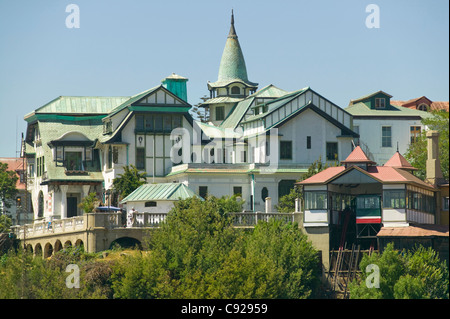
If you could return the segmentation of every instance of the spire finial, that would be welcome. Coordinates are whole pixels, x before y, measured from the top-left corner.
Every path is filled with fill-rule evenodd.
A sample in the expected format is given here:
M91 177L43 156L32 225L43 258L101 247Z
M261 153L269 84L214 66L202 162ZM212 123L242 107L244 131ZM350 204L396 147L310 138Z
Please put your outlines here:
M237 38L237 36L234 26L234 13L232 8L231 22L230 33L229 31L228 37L231 38Z

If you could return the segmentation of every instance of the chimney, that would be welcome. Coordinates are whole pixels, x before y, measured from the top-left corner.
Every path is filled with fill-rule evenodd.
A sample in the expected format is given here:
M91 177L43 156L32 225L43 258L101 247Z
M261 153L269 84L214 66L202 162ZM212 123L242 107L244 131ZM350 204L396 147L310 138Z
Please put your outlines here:
M436 187L442 182L443 178L439 157L439 131L429 131L426 133L427 141L427 150L426 173L426 181Z
M183 100L187 102L187 87L186 83L188 80L187 78L180 76L174 73L171 74L171 75L165 78L161 81L163 86L168 90Z

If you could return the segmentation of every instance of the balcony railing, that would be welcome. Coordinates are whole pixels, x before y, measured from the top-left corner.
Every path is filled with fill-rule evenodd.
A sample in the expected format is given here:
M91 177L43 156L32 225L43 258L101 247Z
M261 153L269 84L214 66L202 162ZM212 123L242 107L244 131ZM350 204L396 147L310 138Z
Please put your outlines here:
M20 239L36 237L48 235L85 231L88 229L107 229L111 230L121 228L158 228L166 219L169 213L161 213L139 212L133 213L131 220L124 220L122 213L113 212L115 213L94 213L63 219L41 220L35 220L32 224L28 224L21 226L13 226L12 228L17 237ZM268 221L271 219L280 220L285 223L300 221L300 213L284 213L244 212L227 213L234 227L253 227L260 221Z

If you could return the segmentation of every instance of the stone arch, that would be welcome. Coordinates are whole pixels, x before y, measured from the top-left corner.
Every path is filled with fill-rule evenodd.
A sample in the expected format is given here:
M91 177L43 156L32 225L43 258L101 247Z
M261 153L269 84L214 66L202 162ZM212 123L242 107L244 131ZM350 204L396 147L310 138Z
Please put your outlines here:
M84 249L84 244L82 240L80 239L78 239L75 243L75 247L82 249Z
M142 249L142 244L138 239L131 237L120 237L111 242L110 246L110 250L111 249L115 247L126 248L135 248Z
M41 257L43 256L42 251L43 253L42 247L40 243L37 243L35 246L34 251L34 255L37 257Z
M44 247L44 258L47 258L52 256L53 252L53 245L52 247L51 243L47 242Z
M71 247L72 247L72 242L69 240L67 240L64 244L64 249Z
M55 243L54 247L54 251L55 253L59 251L63 248L62 244L60 240L57 240Z

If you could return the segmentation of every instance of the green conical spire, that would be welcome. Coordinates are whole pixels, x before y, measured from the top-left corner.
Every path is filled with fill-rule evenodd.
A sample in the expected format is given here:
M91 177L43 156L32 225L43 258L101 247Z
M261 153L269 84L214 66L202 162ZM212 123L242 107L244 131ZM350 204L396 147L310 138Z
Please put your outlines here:
M232 10L231 21L231 25L224 50L222 56L219 69L218 77L218 81L226 81L234 79L239 79L245 82L248 82L248 79L245 61L238 39L234 25L234 15Z

